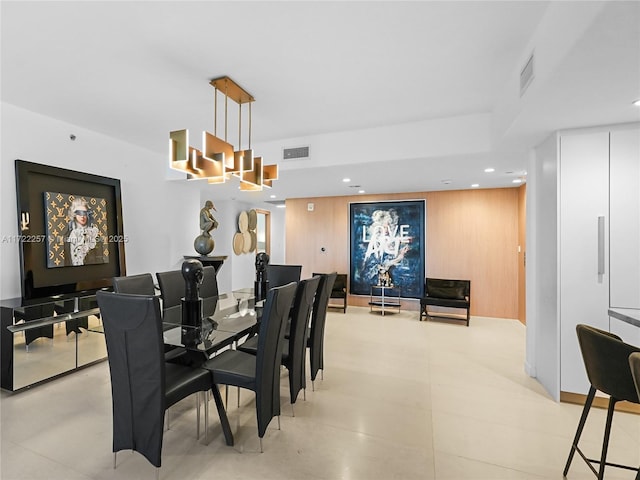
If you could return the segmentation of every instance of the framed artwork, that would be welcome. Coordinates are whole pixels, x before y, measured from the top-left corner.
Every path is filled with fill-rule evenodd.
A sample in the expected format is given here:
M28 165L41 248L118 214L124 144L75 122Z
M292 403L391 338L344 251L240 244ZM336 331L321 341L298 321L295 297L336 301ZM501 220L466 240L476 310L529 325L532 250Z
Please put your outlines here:
M21 261L21 285L22 297L25 301L52 296L74 295L80 292L91 292L111 286L113 277L126 275L125 246L129 238L124 236L120 180L112 178L17 159L15 163L16 179L18 233L15 237Z
M372 285L400 287L402 298L421 298L423 294L425 271L426 201L422 200L350 203L350 294L369 295Z
M44 192L45 204L46 237L47 249L47 267L52 268L67 266L77 266L104 263L109 263L109 251L107 245L108 232L107 203L104 198L91 197L57 192Z

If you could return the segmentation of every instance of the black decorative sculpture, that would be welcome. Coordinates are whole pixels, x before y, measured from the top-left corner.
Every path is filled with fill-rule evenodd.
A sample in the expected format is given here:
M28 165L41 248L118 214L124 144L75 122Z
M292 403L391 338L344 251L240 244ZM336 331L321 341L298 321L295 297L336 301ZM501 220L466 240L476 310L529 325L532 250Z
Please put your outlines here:
M193 259L188 259L183 262L181 271L185 282L185 296L182 300L182 342L186 345L193 345L199 343L201 339L202 315L202 300L199 296L199 286L202 282L204 274L203 265L199 260Z
M254 284L255 301L257 302L266 298L268 289L267 266L269 263L269 254L262 252L256 255L255 265L256 271L256 280Z

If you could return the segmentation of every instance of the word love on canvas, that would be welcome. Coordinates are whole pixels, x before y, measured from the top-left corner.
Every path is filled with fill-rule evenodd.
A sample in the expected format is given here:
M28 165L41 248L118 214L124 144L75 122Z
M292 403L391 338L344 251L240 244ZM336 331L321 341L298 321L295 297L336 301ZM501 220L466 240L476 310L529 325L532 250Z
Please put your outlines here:
M368 243L372 241L372 240L381 236L386 236L394 238L398 238L398 231L400 240L405 242L409 240L409 236L408 231L410 227L409 225L396 225L392 227L384 226L379 225L373 228L370 233L367 228L363 229L363 233L362 240L364 243Z

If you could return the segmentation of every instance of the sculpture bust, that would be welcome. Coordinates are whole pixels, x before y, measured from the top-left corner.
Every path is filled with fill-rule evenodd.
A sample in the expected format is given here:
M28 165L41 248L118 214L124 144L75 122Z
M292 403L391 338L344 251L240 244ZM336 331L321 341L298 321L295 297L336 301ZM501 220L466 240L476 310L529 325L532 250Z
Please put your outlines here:
M266 252L261 252L256 255L255 263L256 273L256 281L262 282L267 280L267 275L266 271L269 260L269 256Z
M199 260L193 259L188 259L183 262L181 272L182 270L182 275L185 280L185 301L197 301L199 298L199 286L202 282L204 273L202 264Z

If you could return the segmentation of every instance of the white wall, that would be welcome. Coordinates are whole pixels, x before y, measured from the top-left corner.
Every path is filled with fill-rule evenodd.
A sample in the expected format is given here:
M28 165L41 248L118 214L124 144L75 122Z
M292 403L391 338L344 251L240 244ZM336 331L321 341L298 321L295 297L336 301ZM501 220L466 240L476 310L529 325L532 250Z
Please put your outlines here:
M558 312L558 238L557 221L558 217L557 196L557 138L555 133L535 149L529 163L527 185L527 259L526 264L527 304L527 346L525 366L527 372L540 382L556 401L559 401L560 385L559 371L560 359Z
M180 268L184 255L196 255L192 242L199 233L199 210L216 187L205 182L189 182L181 180L168 180L166 154L158 154L101 134L7 104L1 103L0 129L2 141L0 149L0 236L18 235L14 160L19 159L120 179L122 191L124 233L129 238L125 248L127 274L164 271ZM215 201L220 228L213 233L217 245L211 255L228 255L230 261L221 271L220 287L222 291L254 285L254 255L233 256L231 245L238 212L252 208L270 209L272 213L272 256L279 261L284 259L284 214L270 204L253 205L230 201ZM0 243L0 299L20 296L18 246L11 242ZM74 142L69 137L71 133L77 136Z

